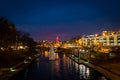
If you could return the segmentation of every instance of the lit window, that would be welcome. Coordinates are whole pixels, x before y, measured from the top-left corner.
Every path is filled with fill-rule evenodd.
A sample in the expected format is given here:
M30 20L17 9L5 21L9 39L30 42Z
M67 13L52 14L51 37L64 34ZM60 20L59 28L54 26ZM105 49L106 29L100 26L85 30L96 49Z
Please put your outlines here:
M118 46L120 46L120 43L118 43Z
M103 45L106 45L106 43L103 43Z
M120 40L117 41L120 42Z
M112 43L109 45L113 46L115 44Z

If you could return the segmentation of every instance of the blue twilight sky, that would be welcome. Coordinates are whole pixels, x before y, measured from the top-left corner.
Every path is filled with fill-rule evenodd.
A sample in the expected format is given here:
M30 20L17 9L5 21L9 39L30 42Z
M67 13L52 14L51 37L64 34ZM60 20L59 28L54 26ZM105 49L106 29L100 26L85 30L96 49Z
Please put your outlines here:
M60 40L68 40L78 35L83 35L99 33L104 30L115 30L120 29L120 1L118 0L0 0L0 16L6 17L7 18L13 22L19 30L25 31L31 34L31 35L36 41L47 40L54 41L56 36L59 36Z

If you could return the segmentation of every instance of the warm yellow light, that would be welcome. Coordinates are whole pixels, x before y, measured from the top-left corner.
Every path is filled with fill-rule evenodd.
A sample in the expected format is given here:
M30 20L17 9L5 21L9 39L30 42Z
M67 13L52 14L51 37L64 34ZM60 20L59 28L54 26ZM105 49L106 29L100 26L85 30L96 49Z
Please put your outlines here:
M57 52L56 55L56 59L59 59L59 56Z
M19 46L21 50L22 48L23 50L23 46Z
M114 35L114 33L111 34Z
M66 59L66 55L64 53L63 58Z
M48 57L49 56L49 52L47 51L45 51L45 57Z
M96 38L98 35L99 34L95 34Z
M104 36L105 36L105 33L101 34Z

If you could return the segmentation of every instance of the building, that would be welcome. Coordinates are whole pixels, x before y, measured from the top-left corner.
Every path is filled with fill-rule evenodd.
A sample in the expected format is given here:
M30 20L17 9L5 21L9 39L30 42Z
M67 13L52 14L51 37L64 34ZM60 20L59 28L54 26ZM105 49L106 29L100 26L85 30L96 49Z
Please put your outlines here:
M86 35L88 36L83 36L80 40L79 38L79 43L80 45L85 47L89 47L94 45L94 37L96 36L92 35Z
M114 46L120 46L120 30L116 30L118 31L104 31L100 34L102 35L94 34L96 35L88 35L84 36L80 39L79 40L79 44L82 46L88 47L95 46L111 46L109 47Z
M102 40L103 46L120 46L120 30L116 31L103 31L102 33L102 37L103 39Z

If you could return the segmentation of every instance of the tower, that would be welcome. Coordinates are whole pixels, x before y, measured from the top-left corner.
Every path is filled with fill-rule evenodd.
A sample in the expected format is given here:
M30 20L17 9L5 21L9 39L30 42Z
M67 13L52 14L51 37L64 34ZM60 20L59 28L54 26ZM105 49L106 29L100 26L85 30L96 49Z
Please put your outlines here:
M57 35L56 40L55 46L58 47L60 46L59 37Z
M56 39L56 43L59 43L59 37L57 35Z

